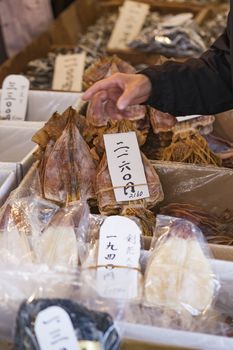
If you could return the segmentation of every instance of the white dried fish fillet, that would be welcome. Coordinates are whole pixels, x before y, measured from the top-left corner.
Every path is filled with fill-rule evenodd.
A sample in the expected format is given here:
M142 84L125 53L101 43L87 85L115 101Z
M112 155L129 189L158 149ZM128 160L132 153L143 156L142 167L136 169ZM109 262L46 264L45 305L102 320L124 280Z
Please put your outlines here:
M44 263L53 268L57 267L70 268L76 268L78 263L78 252L76 238L74 230L70 225L70 227L64 226L49 226L41 236L40 247L40 262Z
M211 305L214 295L214 276L208 260L204 254L198 240L194 238L171 237L166 239L154 252L149 263L145 280L145 301L151 305L166 307L179 312L185 309L195 316L203 312Z

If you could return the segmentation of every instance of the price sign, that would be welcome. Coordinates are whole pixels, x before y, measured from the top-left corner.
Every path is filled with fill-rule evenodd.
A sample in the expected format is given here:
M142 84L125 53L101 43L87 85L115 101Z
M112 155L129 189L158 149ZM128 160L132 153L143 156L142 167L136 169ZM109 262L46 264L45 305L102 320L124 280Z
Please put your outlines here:
M115 49L119 49L123 50L128 48L127 44L135 38L139 33L144 23L150 8L148 4L132 1L124 1L124 4L121 9L120 14L116 23L108 44L108 49L110 50Z
M125 133L109 134L104 135L104 140L109 170L116 200L117 202L126 201L131 201L149 197L149 191L139 148L137 138L135 132L129 132Z
M70 318L67 312L62 308L58 306L51 306L40 312L37 317L35 321L35 333L41 350L80 350L76 337L74 329Z
M85 64L86 54L85 52L78 54L58 55L55 62L55 66L52 87L54 90L73 91L82 91L82 81Z
M29 84L29 80L25 77L21 75L8 75L4 80L2 87L1 104L0 113L0 117L7 120L25 120L26 115L28 98Z
M100 229L99 241L98 260L97 265L105 265L108 267L99 267L97 271L97 285L99 293L104 297L117 298L133 298L137 297L138 291L138 276L139 272L133 268L139 269L140 247L141 247L140 243L141 231L138 225L132 220L126 217L120 216L111 216L106 218ZM132 269L127 269L128 266ZM110 268L112 264L114 267Z

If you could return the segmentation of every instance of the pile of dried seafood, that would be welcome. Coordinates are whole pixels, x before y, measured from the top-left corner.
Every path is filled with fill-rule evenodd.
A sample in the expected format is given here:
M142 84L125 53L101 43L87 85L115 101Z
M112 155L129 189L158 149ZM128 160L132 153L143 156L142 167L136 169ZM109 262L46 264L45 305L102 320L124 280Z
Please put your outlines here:
M227 209L219 215L211 213L206 210L200 208L186 203L185 204L179 203L172 203L160 209L160 214L186 219L190 221L200 228L209 243L229 245L233 245L233 210L230 211Z

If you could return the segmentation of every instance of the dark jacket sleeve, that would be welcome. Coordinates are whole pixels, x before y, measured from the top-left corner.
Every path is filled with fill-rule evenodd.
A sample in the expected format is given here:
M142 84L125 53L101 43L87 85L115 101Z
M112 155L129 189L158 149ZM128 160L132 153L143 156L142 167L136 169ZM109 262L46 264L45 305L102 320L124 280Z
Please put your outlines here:
M197 114L213 114L225 111L233 108L233 99L232 78L230 53L229 20L228 21L228 27L222 36L221 35L211 48L199 58L195 59L190 59L183 63L169 61L159 66L152 66L140 72L148 76L152 84L152 92L150 97L146 103L160 110L177 116Z

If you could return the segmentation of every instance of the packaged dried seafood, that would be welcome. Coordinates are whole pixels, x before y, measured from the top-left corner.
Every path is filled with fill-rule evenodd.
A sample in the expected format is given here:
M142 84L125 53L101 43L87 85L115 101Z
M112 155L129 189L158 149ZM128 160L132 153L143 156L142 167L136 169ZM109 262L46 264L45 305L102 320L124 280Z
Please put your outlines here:
M196 56L205 51L206 47L199 33L201 31L191 19L192 15L188 13L186 14L180 14L173 16L164 16L153 22L148 26L145 25L141 32L129 45L129 47L144 52L158 53L170 57L183 57Z
M28 350L47 349L58 345L62 349L67 347L71 349L80 347L93 346L99 349L108 350L114 350L118 349L120 338L112 318L109 313L91 310L80 304L68 299L36 299L30 302L26 302L22 304L18 312L15 335L15 349L20 350ZM52 336L49 332L53 332Z
M233 168L233 143L230 142L219 137L213 135L213 134L209 134L204 136L210 148L222 161L222 165L225 167Z
M65 208L61 208L55 204L42 198L40 194L40 182L38 181L37 164L35 164L32 169L21 184L9 198L0 212L0 248L2 257L1 264L15 266L19 264L23 265L32 264L39 265L43 264L53 269L71 269L77 267L78 259L78 237L81 232L86 229L89 210L86 203L76 202L70 204Z
M197 316L204 313L211 308L219 288L219 283L214 273L210 264L209 254L206 246L203 245L203 239L201 231L193 224L187 220L158 215L156 225L156 236L153 244L153 249L150 256L145 274L144 299L145 304L152 306L160 307L180 313L188 313L194 316Z
M187 203L171 203L168 205L160 208L160 214L167 215L188 220L190 221L201 229L208 243L218 244L233 245L233 212L227 209L220 214L215 213Z
M150 197L144 199L127 202L117 202L115 198L114 192L108 167L106 154L104 154L102 159L97 169L96 186L96 190L98 206L101 214L116 214L120 212L125 206L132 206L132 207L140 205L141 207L150 208L154 207L157 204L162 201L164 197L162 187L158 176L155 170L145 155L141 151L142 160L144 167L145 174L149 191Z
M33 141L37 142L42 147L44 151L40 165L40 178L43 194L46 199L56 202L62 205L81 199L83 200L95 197L95 185L96 167L88 146L83 139L77 126L79 123L79 116L74 109L70 108L64 113L64 118L60 118L56 115L53 115L52 119L33 137ZM55 123L59 119L59 124Z
M100 295L107 298L118 299L140 300L142 291L142 277L141 266L139 261L142 245L141 234L142 236L142 229L140 221L134 217L114 216L90 215L89 228L83 238L83 254L79 255L82 260L83 278L88 285L94 286Z

